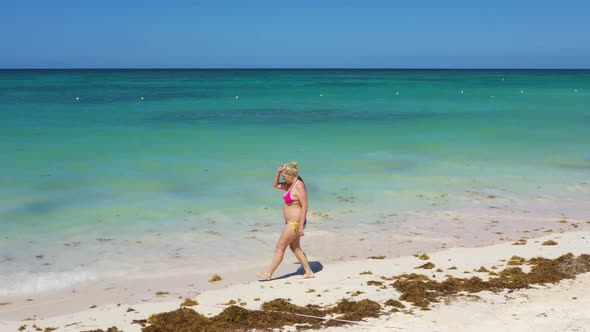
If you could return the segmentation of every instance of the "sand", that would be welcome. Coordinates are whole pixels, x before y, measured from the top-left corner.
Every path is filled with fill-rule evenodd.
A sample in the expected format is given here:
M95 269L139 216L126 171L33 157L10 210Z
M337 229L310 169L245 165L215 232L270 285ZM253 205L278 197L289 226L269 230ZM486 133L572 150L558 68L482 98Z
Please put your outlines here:
M61 300L54 295L54 304L48 298L43 305L36 304L35 316L26 316L27 304L3 304L0 308L0 331L14 331L26 325L25 331L34 331L33 325L42 329L53 327L61 331L82 331L115 326L124 331L141 331L141 326L132 321L146 319L151 314L178 309L184 298L191 298L200 303L192 309L209 316L217 315L233 300L245 308L258 309L263 302L278 298L285 298L298 305L315 304L326 306L345 298L353 300L371 299L382 304L389 299L397 299L400 294L391 288L384 290L366 284L383 276L389 277L405 273L421 273L441 281L448 275L462 278L476 276L486 277L487 273L474 271L482 267L504 269L510 257L516 255L527 259L535 257L556 258L569 252L577 255L590 253L590 231L571 231L559 234L553 234L526 240L526 244L514 245L514 241L474 248L453 248L427 253L429 257L426 261L414 255L394 258L364 259L315 265L316 275L315 279L300 279L289 252L281 268L271 281L257 281L253 270L245 271L252 279L248 282L233 282L230 275L198 294L178 294L173 291L175 283L188 282L181 277L166 276L157 282L161 291L170 293L158 295L153 289L153 296L147 299L99 305L91 308L87 305L101 294L84 293L78 296L86 301ZM556 284L538 285L531 288L512 292L505 291L498 293L484 292L456 296L432 305L431 310L426 311L417 309L388 314L348 326L328 328L329 331L499 331L522 331L530 329L537 331L590 331L590 272L573 279L566 279ZM426 262L433 262L435 269L415 269ZM542 245L547 240L556 241L556 245Z

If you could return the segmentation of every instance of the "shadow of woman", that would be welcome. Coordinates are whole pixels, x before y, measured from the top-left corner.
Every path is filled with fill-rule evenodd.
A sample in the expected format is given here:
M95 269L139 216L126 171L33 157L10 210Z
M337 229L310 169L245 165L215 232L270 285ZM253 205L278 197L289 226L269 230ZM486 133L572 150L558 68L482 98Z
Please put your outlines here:
M304 271L303 267L299 267L295 272L289 273L281 276L275 277L272 278L272 280L284 279L289 278L294 276L303 275L305 274L305 269ZM318 261L310 261L309 264L312 271L315 274L323 270L323 265ZM293 263L296 264L300 264L297 262Z

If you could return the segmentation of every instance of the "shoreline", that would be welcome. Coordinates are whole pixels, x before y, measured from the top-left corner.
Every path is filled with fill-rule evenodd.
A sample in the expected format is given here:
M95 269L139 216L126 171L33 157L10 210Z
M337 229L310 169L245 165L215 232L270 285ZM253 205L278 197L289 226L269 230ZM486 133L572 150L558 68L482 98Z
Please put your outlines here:
M170 274L155 278L149 276L143 279L122 279L97 282L74 290L68 289L38 297L33 301L27 301L24 296L20 299L7 299L11 303L0 306L0 327L11 329L26 325L59 327L59 331L79 331L115 326L126 331L140 331L141 326L130 323L134 319L144 319L154 313L176 310L185 298L196 299L200 305L193 308L209 317L219 313L223 304L232 300L243 303L243 307L252 309L264 302L276 298L290 298L296 305L317 304L321 306L333 304L342 298L360 299L367 298L383 302L386 298L358 282L364 278L359 273L370 270L375 274L412 273L420 261L410 253L392 258L378 259L366 258L328 261L316 259L311 252L310 259L316 272L316 279L298 280L292 258L288 254L271 282L260 282L255 280L254 273L260 266L252 266L248 269L219 270L223 280L217 283L208 283L211 273ZM450 248L438 248L432 245L431 250L426 251L436 265L443 264L445 259L450 260L462 271L471 271L487 264L499 264L499 259L509 259L513 254L529 258L537 256L557 256L570 252L577 254L588 253L590 234L590 221L579 220L575 222L566 221L559 226L578 225L567 230L553 231L549 234L528 239L526 245L514 245L516 239L497 244L467 247L461 245ZM580 276L581 287L576 281L572 281L573 292L587 286L589 282L587 274ZM554 239L559 243L555 246L539 246L546 239ZM376 319L375 327L391 318ZM401 321L411 321L415 322L417 315ZM362 292L356 297L350 297L355 290ZM451 310L437 307L433 312ZM457 300L462 306L470 301ZM428 316L432 313L420 312L420 316ZM555 287L551 286L546 289L551 292ZM158 292L168 293L158 297ZM129 308L134 308L132 312L125 312ZM415 254L420 251L411 249ZM529 290L522 290L526 295Z

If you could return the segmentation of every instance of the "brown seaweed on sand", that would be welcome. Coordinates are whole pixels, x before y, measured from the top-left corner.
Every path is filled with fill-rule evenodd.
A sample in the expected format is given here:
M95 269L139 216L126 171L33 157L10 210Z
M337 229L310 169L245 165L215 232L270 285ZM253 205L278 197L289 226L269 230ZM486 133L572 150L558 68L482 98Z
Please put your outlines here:
M441 282L433 280L422 274L403 274L396 277L396 281L391 285L402 293L400 300L409 302L424 310L428 310L431 303L439 302L441 298L462 292L475 293L485 290L495 292L528 288L532 285L537 284L556 283L564 279L570 279L581 273L590 272L590 255L584 254L576 258L573 254L569 253L555 259L535 258L522 262L528 264L532 270L526 274L520 267L509 267L502 271L495 277L490 277L486 282L479 277L463 278L446 277L448 278ZM520 257L513 257L512 261L520 261Z
M370 300L352 301L344 299L337 303L333 308L321 309L317 306L309 305L303 307L295 305L284 299L276 299L265 303L261 306L261 310L250 310L235 306L228 307L215 317L209 318L188 308L181 308L171 312L156 314L149 317L148 321L151 325L142 329L143 332L165 332L212 331L236 331L256 329L276 329L297 324L299 328L306 328L317 329L328 326L347 324L342 320L353 321L359 321L367 317L378 317L381 313L381 306L376 302ZM330 320L324 319L329 315L341 320ZM307 317L313 316L318 318Z

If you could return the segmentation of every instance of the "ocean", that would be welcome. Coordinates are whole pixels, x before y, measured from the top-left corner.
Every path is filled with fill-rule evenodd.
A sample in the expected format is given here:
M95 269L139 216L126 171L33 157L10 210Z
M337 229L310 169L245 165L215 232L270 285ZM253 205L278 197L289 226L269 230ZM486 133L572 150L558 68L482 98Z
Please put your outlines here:
M296 160L309 192L308 234L336 236L391 230L413 221L398 216L413 213L435 213L467 209L475 193L494 198L506 197L516 207L528 209L543 196L551 202L588 197L590 168L590 70L159 70L0 70L0 296L33 294L133 272L155 271L183 264L195 269L269 259L282 224L281 194L270 186L278 165ZM339 258L338 247L323 251L325 257Z

